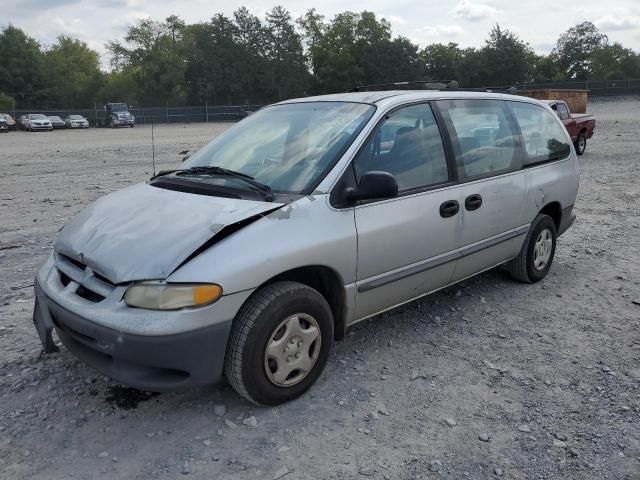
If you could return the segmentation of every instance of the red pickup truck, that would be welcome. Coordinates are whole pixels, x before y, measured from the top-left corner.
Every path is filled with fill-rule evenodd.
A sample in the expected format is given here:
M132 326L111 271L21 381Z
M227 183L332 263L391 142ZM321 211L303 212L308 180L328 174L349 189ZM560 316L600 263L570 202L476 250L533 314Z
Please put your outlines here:
M546 101L556 113L563 123L574 143L575 148L577 155L582 155L586 148L586 141L592 137L595 129L595 120L593 116L589 114L572 114L569 109L567 103L561 100L548 100Z

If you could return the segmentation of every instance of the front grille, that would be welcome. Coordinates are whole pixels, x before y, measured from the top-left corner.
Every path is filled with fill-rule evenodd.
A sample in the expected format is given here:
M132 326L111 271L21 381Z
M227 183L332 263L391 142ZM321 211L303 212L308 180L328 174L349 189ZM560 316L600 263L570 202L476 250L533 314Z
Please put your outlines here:
M81 297L92 302L97 303L105 299L105 297L97 293L92 291L81 285L80 285L76 291L76 294Z
M66 287L71 281L71 278L63 272L59 270L60 280L62 284L62 285Z
M59 254L60 257L74 265L79 269L84 271L86 267L83 263L65 255L61 254Z
M115 289L116 285L103 276L95 272L89 267L77 260L66 255L58 253L56 260L56 266L61 284L66 287L72 282L78 285L75 292L78 296L93 303L97 303L103 300Z

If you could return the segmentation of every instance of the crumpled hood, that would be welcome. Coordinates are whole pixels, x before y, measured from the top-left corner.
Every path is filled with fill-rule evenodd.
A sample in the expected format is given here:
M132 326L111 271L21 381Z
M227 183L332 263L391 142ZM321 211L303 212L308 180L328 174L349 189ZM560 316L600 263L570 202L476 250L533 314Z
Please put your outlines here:
M83 210L62 228L54 245L54 250L82 262L114 283L120 283L134 280L163 279L173 272L186 258L226 226L265 212L273 210L283 204L207 196L166 190L143 183L129 187L101 198Z

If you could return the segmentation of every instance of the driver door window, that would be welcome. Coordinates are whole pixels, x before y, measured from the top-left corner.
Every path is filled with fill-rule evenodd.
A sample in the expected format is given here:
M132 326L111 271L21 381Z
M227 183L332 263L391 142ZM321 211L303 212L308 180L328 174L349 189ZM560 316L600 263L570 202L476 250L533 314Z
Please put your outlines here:
M430 106L426 104L420 104L399 109L390 114L385 121L377 127L354 161L355 170L358 182L363 174L370 171L385 171L395 176L400 193L450 181L445 154L440 133Z

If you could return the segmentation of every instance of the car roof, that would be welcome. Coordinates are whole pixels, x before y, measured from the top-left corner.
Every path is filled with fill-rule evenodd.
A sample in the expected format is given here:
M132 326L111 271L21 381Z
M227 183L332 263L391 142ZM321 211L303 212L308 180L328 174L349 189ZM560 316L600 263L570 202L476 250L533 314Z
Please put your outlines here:
M363 103L381 106L390 103L409 103L415 101L425 100L450 99L488 99L522 101L530 103L541 104L538 100L527 97L517 95L488 92L481 92L454 90L388 90L384 91L358 92L351 92L307 97L291 99L280 102L278 104L300 103L326 101Z

